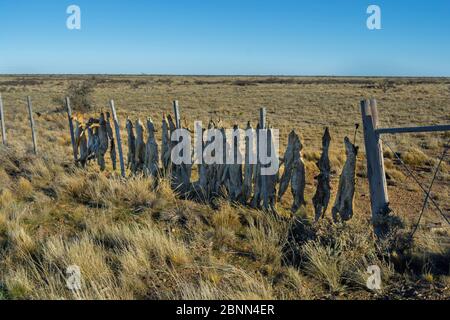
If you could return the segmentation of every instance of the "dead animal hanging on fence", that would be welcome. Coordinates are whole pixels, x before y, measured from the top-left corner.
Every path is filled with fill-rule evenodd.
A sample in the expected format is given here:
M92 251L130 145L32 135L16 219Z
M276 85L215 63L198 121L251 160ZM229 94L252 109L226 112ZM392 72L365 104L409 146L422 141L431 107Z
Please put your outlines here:
M257 152L257 164L253 166L253 176L254 192L253 197L251 201L251 207L260 209L261 207L261 203L262 199L261 192L262 183L261 176L261 165L259 160L260 130L260 125L258 124L256 128Z
M87 160L91 160L94 156L98 147L98 137L96 133L97 128L99 124L93 123L90 121L93 119L90 119L87 125L88 141L88 155Z
M356 160L358 149L355 145L354 146L346 136L343 144L345 144L346 154L347 159L345 163L340 177L338 190L335 202L332 211L333 220L336 222L337 220L347 221L351 219L353 215L353 203L355 188L355 180Z
M171 166L171 141L168 121L165 115L163 115L162 124L162 135L161 152L162 174L163 176L167 176L169 174Z
M111 158L115 160L115 153L114 140L110 126L108 127L109 118L105 118L105 114L101 112L99 119L91 118L86 122L81 114L73 117L75 121L75 143L79 157L76 161L84 167L90 160L96 159L99 166L102 171L106 169L105 156L111 144Z
M202 201L208 202L209 200L208 188L207 169L207 165L204 161L203 153L205 149L205 144L204 137L205 129L202 129L200 138L201 148L201 153L196 155L199 161L198 164L198 181L194 184L194 188L196 196Z
M98 132L99 125L99 121L98 119L90 118L87 123L86 125L88 141L87 142L87 161L93 160L97 157L98 153L99 146L100 144Z
M83 116L76 116L75 118L74 116L76 129L75 132L75 138L76 148L79 149L79 158L77 159L77 163L81 164L82 167L86 167L85 166L87 162L88 154L88 147L86 126L83 120Z
M322 140L322 154L317 164L320 171L319 175L315 178L317 181L317 189L315 194L313 198L313 203L315 211L315 221L317 222L319 219L324 217L327 210L330 198L331 191L330 180L330 173L331 167L329 157L329 150L331 139L328 128L326 128Z
M192 166L191 161L189 163L175 164L176 163L171 157L171 175L172 187L179 193L184 196L188 194L191 188L191 184L190 182ZM167 118L169 126L170 131L171 143L171 150L170 155L172 156L172 151L175 146L182 141L183 137L179 135L177 129L183 129L177 127L170 114ZM188 150L181 149L177 157L184 158L188 158L192 161L192 150L188 142L189 147ZM183 154L187 151L188 154Z
M287 189L290 182L291 185L291 191L294 199L293 204L291 209L294 213L298 211L301 206L306 204L304 197L305 185L306 185L305 178L305 166L301 155L301 151L303 147L299 138L295 131L293 131L289 134L288 141L288 145L283 159L284 171L280 181L278 197L280 201Z
M101 171L103 171L106 169L105 154L107 153L109 145L107 126L106 122L105 115L104 113L101 113L96 133L98 137L98 147L96 150L96 154L97 162L100 167Z
M254 190L254 194L251 203L251 207L267 210L275 211L276 197L276 185L279 179L278 174L278 159L271 153L276 151L275 150L273 142L273 137L271 129L260 130L261 127L259 123L256 130L257 132L257 164L253 166ZM267 148L266 150L261 150L260 145L261 139L265 139ZM270 173L271 167L276 168L276 172L271 174ZM270 161L267 164L266 161L262 161L262 156ZM264 151L266 154L262 155Z
M219 144L221 140L216 140L219 133L214 122L211 119L208 125L207 137L206 135L203 152L203 159L204 165L201 173L207 177L203 179L205 181L205 185L203 187L203 192L206 200L211 201L219 196L219 190L221 183L222 176L219 173L219 166L214 160L216 157L217 146L220 148Z
M144 132L144 127L140 119L138 119L135 123L135 132L136 136L135 137L135 172L143 172L144 170L145 153Z
M177 168L176 167L172 160L172 151L176 144L176 142L172 140L172 136L175 132L176 128L177 129L174 121L170 114L167 116L167 120L169 131L169 141L168 139L169 145L169 157L168 164L169 162L169 167L168 171L170 172L170 177L172 181L177 179L174 176L176 173Z
M291 179L294 159L294 149L295 143L298 137L294 131L291 131L288 137L288 142L286 150L283 159L282 157L282 161L284 168L284 170L281 178L278 193L278 201L281 201L281 199L287 190Z
M235 202L239 201L241 199L243 187L242 172L242 166L240 160L242 158L239 147L240 143L239 136L239 128L236 124L233 128L233 134L231 138L231 152L233 163L226 165L225 172L225 176L224 181L227 185L228 192L230 201Z
M217 173L218 179L216 182L217 184L216 189L220 196L225 196L229 194L229 188L228 190L229 182L229 176L227 173L227 152L229 149L226 135L225 128L221 127L219 130L221 134L222 140L222 159L221 163L217 164Z
M128 166L134 174L139 173L143 173L146 175L154 177L158 177L160 172L159 165L159 159L158 146L154 134L156 130L152 121L149 117L146 123L147 130L146 131L143 124L140 119L136 120L134 126L131 120L127 117L127 124L128 142L129 146L128 151ZM144 133L147 131L147 141L145 141Z
M113 130L111 124L111 117L109 112L107 112L106 115L106 123L108 136L110 143L110 157L112 162L113 170L115 171L117 167L117 159L116 148Z
M305 177L306 179L305 166L301 155L301 151L303 147L301 143L299 137L295 143L294 152L294 157L292 174L291 185L291 191L294 199L293 204L291 209L293 213L297 212L302 205L306 205L306 202L304 198L305 186L306 186Z
M264 210L270 210L275 213L275 207L277 198L276 193L276 186L279 180L279 160L277 155L271 153L275 153L275 146L273 142L273 137L272 128L267 130L267 140L268 152L267 156L270 157L270 163L266 165L264 169L268 170L273 167L276 171L272 174L267 172L261 177L265 179L265 189L262 190L263 206Z

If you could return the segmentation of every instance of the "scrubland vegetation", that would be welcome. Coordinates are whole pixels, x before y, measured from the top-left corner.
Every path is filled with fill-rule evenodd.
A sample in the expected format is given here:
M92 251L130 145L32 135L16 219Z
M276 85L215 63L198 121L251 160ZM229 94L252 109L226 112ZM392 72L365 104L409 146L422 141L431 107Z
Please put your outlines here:
M0 87L6 115L8 147L0 146L0 299L387 299L450 299L450 230L443 220L430 205L413 241L409 237L423 203L424 195L404 170L391 150L384 149L391 206L400 223L384 241L377 241L370 225L369 199L361 131L355 142L361 146L358 159L354 217L349 223L332 224L329 211L324 219L315 225L311 199L315 190L316 161L320 158L321 137L325 126L329 126L332 138L330 153L332 169L332 203L336 191L340 171L345 160L343 141L344 135L353 138L354 124L360 122L358 100L367 97L377 97L382 121L385 126L396 126L450 123L450 80L446 79L271 78L177 77L0 77ZM133 118L151 116L157 124L163 112L171 112L170 100L179 99L185 124L192 126L194 120L221 119L226 126L237 123L243 127L248 120L256 122L258 106L267 106L269 123L280 130L282 151L290 130L294 129L301 135L307 174L307 205L294 215L290 213L289 195L277 207L278 214L270 214L222 201L216 210L206 205L179 198L166 181L162 181L155 190L150 178L139 176L122 179L110 169L100 173L95 163L85 169L77 168L73 163L66 116L59 101L67 94L82 95L74 107L81 112L95 112L108 109L107 100L114 97L122 126L127 115ZM423 183L428 184L443 147L450 137L448 133L386 137L399 156L414 172ZM450 159L446 159L437 178L432 197L449 217ZM38 156L32 155L25 98L28 94L33 98L39 150ZM83 290L75 292L66 287L66 267L77 264L82 272ZM377 264L382 270L382 290L374 292L366 288L367 268Z

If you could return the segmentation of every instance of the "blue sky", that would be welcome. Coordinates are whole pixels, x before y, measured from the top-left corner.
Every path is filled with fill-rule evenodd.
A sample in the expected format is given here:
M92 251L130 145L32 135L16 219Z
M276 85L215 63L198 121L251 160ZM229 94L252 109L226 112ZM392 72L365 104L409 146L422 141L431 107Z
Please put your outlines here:
M342 75L450 76L450 0L417 1L397 0L326 0L321 1L283 0L127 0L53 0L0 0L0 73L116 73L179 74ZM382 30L371 31L366 28L366 9L371 4L380 5L382 12ZM67 7L76 3L81 9L81 31L66 29Z

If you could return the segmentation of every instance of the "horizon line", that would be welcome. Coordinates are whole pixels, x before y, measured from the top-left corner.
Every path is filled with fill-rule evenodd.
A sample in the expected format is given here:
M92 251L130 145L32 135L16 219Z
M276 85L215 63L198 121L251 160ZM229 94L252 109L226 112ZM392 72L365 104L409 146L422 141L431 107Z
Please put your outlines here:
M411 79L418 78L441 79L450 79L450 75L444 76L407 75L297 75L275 74L173 74L169 73L165 74L151 73L0 73L0 77L17 76L27 77L28 76L120 76L124 77L128 76L145 77L212 77L269 77L292 78L400 78Z

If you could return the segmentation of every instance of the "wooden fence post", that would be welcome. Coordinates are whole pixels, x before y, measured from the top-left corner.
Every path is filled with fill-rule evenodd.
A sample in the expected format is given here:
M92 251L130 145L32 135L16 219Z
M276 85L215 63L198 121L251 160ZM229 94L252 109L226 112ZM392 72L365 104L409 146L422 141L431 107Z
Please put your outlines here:
M29 117L32 134L33 146L34 154L37 154L37 144L35 130L35 126L33 118L32 104L30 95L27 98L28 105Z
M123 155L121 138L120 133L120 127L117 116L115 107L114 100L110 100L110 104L111 110L113 117L114 125L116 134L116 138L118 149L119 155L119 159L122 177L126 177L124 162Z
M144 167L145 150L144 135L144 128L143 124L139 118L135 121L135 159L134 164L135 162L135 169L137 173L138 171L143 171Z
M72 118L72 112L70 104L70 98L68 97L66 97L66 106L68 118L70 134L73 152L74 160L76 163L78 159L78 149L76 145L75 139L74 128Z
M322 155L317 163L320 173L315 179L317 180L317 187L316 192L313 198L313 203L315 211L315 221L318 222L320 218L324 218L327 210L330 199L331 194L330 177L331 166L329 156L329 149L331 141L331 137L329 132L329 128L327 127L323 136L322 141Z
M367 162L367 172L369 183L371 201L372 219L373 220L375 233L380 237L384 231L381 223L383 218L389 211L389 205L383 155L382 144L380 140L379 135L376 131L378 124L378 116L376 102L373 98L373 101L365 100L361 102L362 122L363 122L365 146Z
M260 136L261 138L266 140L266 146L267 144L266 152L269 150L268 147L269 146L268 141L269 143L267 127L266 118L267 113L266 108L265 109L264 107L260 109L260 119L259 121L261 132L265 133L264 134L264 136ZM269 208L269 203L267 185L267 177L266 175L262 175L260 171L261 187L261 194L262 196L264 210ZM260 149L258 145L258 158L259 160L261 150ZM261 163L260 170L262 171L263 166Z
M246 204L251 197L253 189L252 182L253 178L254 164L251 164L251 152L253 155L254 142L254 131L249 120L247 124L246 130L248 134L245 139L245 160L244 169L243 192L243 204Z
M3 104L1 94L0 96L0 115L1 121L2 137L2 141L3 145L6 145L6 133L5 120L4 115Z
M260 108L260 123L261 129L266 129L266 122L267 112L265 107L261 107L263 108Z

